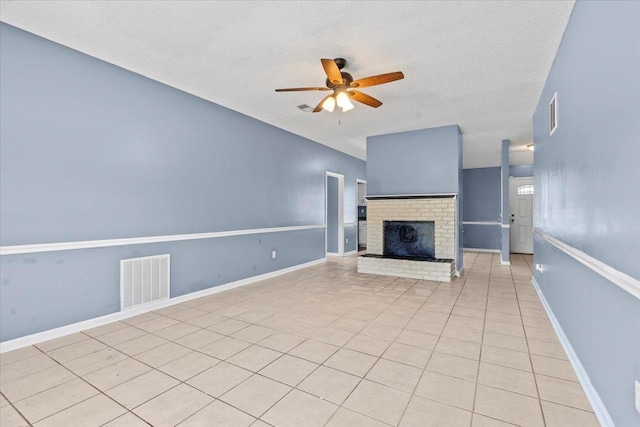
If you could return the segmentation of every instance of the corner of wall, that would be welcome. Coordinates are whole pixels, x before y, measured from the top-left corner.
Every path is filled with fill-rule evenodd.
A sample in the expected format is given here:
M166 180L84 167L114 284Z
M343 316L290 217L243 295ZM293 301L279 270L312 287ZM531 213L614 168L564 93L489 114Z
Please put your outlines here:
M506 139L502 140L501 153L501 197L502 201L501 218L501 263L504 265L510 265L510 223L509 190L509 176L510 172L509 167L509 152L510 140Z

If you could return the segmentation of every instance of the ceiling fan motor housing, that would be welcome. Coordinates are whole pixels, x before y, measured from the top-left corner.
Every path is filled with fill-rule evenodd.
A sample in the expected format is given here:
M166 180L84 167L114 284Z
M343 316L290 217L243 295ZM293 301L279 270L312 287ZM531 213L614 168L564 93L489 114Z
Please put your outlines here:
M347 64L347 60L343 58L335 58L334 61L339 69L343 69L346 65Z
M341 72L341 74L343 81L342 85L346 86L347 87L353 82L353 78L351 74L346 72ZM327 77L326 82L327 87L328 87L332 89L339 86L341 85L337 85L332 82L331 82Z
M351 83L353 81L353 77L349 73L345 72L341 72L342 79L343 81L342 85L346 86L348 87ZM339 70L342 70L347 64L347 60L343 58L335 58L334 61ZM341 85L337 85L335 84L327 78L326 81L326 86L332 89Z

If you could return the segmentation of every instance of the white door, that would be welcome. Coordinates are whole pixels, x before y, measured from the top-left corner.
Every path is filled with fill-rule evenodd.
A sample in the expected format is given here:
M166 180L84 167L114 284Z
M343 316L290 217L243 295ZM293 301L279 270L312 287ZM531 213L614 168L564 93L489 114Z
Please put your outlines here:
M527 178L510 178L510 212L511 216L510 239L511 252L516 253L533 254L533 200L534 194L533 177Z

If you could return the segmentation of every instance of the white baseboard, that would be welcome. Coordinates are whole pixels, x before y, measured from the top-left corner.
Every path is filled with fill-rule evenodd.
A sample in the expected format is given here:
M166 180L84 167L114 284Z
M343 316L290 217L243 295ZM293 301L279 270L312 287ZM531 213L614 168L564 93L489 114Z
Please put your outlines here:
M573 368L584 391L586 396L589 401L600 424L604 427L615 427L615 426L608 412L595 388L593 386L588 375L559 323L534 277L532 277L532 283L555 330Z
M463 248L463 251L468 252L478 252L497 253L501 253L500 249L491 249L473 248Z
M457 277L461 277L462 274L464 270L464 265L460 270L456 270L454 274Z
M132 317L152 311L228 290L271 278L301 269L326 262L326 257L316 260L279 270L255 276L218 286L161 301L146 304L142 307L135 308L110 314L41 332L6 341L0 343L0 353L3 353L54 339Z
M509 266L511 265L510 261L507 261L501 260L501 265Z
M344 253L344 256L349 256L357 254L359 252L356 250L352 251L351 251Z

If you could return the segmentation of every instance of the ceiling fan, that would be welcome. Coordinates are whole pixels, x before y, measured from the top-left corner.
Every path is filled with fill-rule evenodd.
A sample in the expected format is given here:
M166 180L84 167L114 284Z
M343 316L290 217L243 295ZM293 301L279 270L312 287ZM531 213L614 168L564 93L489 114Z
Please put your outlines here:
M356 89L378 85L402 79L404 78L404 74L399 71L367 77L362 79L354 80L350 73L340 71L346 66L347 62L344 58L336 58L334 59L321 59L322 65L327 76L326 83L326 87L308 87L276 89L276 92L309 91L328 91L332 89L333 93L323 98L313 111L315 113L324 109L332 113L336 105L344 111L350 110L354 107L350 100L351 99L374 108L381 106L382 102Z

